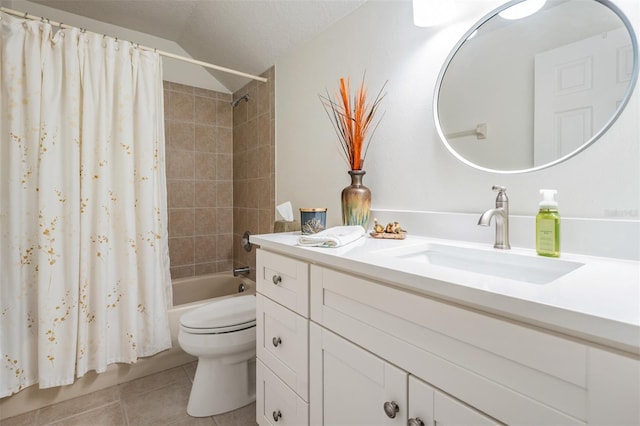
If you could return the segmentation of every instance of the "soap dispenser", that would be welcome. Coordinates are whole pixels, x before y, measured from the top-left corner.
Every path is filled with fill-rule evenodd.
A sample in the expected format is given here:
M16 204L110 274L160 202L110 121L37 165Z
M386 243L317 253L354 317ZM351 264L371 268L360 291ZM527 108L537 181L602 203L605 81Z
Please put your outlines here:
M552 257L560 257L560 216L558 212L558 204L554 197L557 193L557 190L545 189L541 189L542 200L539 204L539 212L536 217L536 250L538 255Z

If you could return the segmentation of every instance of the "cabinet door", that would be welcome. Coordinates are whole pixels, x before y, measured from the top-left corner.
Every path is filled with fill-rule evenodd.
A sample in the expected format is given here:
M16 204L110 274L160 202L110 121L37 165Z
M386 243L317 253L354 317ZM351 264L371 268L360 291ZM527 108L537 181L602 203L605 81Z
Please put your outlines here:
M409 380L409 405L408 409L409 421L409 426L435 426L439 425L456 426L466 426L470 425L479 426L496 426L501 424L457 400L441 392L436 390L424 382L410 375Z
M311 425L356 425L377 426L406 425L407 405L407 373L332 333L312 323L310 327L311 388L310 401Z

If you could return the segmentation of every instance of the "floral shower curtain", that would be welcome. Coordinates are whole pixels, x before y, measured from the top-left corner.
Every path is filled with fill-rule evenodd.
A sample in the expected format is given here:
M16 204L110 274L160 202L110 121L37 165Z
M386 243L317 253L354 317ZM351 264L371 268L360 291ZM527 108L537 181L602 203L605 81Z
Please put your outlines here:
M49 24L16 18L0 12L0 356L0 398L38 382L42 388L69 384L91 370L104 371L108 364L118 362L133 363L139 357L152 355L171 346L167 316L171 298L166 222L162 80L160 57L153 52L143 52L129 43L75 29L55 30Z

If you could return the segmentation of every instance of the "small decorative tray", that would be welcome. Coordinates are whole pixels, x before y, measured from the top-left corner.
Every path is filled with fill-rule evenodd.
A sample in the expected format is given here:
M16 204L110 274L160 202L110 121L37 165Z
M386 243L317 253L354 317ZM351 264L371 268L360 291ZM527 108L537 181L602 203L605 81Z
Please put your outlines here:
M394 233L380 232L380 233L373 231L369 233L373 238L384 239L395 239L402 240L406 238L406 232Z

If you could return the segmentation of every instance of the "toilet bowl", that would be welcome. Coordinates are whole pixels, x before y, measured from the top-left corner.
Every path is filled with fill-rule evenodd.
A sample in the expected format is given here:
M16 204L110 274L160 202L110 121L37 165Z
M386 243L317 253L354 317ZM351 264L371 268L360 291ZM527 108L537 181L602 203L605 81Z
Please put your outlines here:
M178 338L181 348L189 354L198 357L198 363L187 407L187 414L196 417L207 417L236 409L255 401L256 312L255 295L244 295L217 300L188 312L181 316Z

